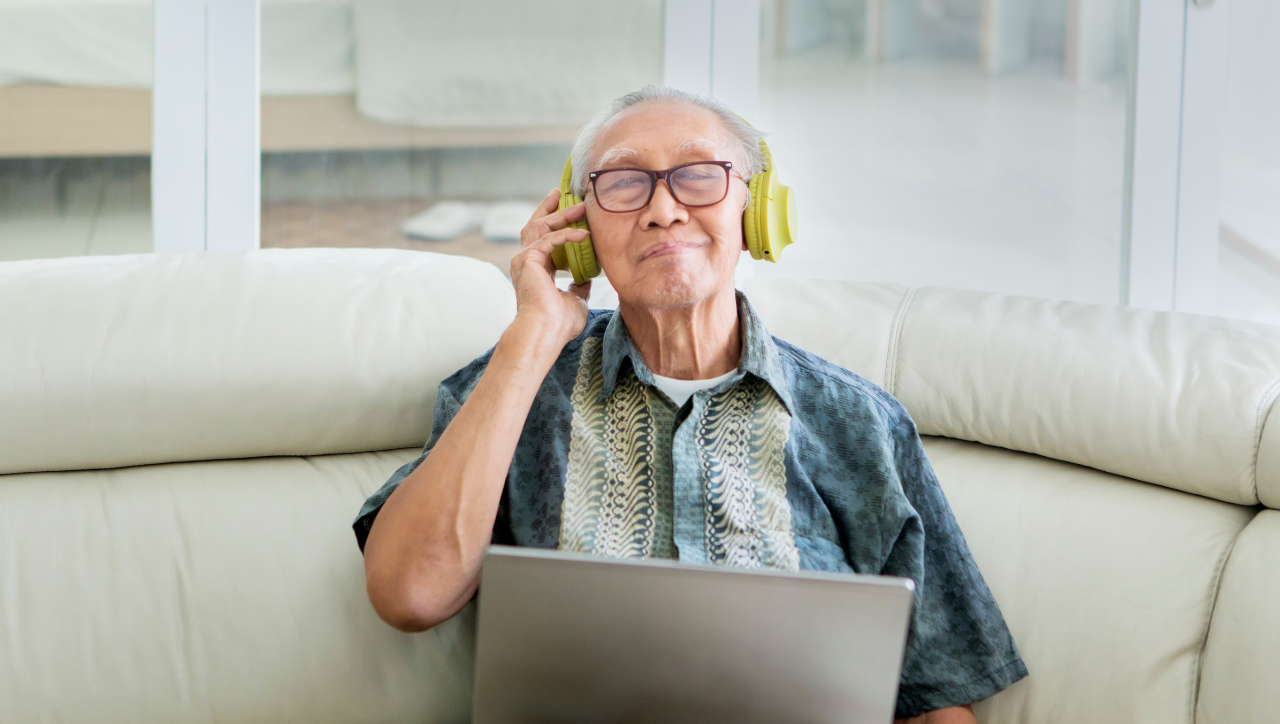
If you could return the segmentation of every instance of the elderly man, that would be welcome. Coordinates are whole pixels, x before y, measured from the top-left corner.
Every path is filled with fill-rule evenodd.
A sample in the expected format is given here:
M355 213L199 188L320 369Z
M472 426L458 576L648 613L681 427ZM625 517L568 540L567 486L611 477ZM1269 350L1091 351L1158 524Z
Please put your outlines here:
M744 247L743 212L749 198L747 180L762 164L758 133L713 100L653 86L621 98L584 129L573 152L575 190L586 202L558 211L558 191L548 196L523 231L521 251L510 264L518 314L492 350L441 383L432 436L420 458L400 470L362 508L354 526L364 553L369 597L381 618L404 631L421 631L452 617L476 594L482 555L491 542L571 550L618 557L652 556L737 566L844 571L912 577L917 590L896 714L929 722L973 722L970 706L1027 675L1005 623L962 538L908 415L893 397L854 374L770 336L732 280ZM588 232L568 226L586 216L598 261L619 295L618 311L587 311L588 283L561 292L554 283L553 247L583 240ZM658 171L705 161L696 203L681 177L632 173L626 183L643 185L621 206L603 171L626 168ZM704 186L720 174L725 182L710 195Z

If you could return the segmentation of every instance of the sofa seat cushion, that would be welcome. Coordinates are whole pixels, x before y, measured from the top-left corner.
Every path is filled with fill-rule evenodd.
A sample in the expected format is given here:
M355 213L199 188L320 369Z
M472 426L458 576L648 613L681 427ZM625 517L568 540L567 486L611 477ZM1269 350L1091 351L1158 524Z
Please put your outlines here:
M1280 620L1280 577L1276 574L1280 563L1280 511L1264 510L1247 526L1238 539L1226 566L1205 648L1198 708L1198 722L1205 724L1269 724L1280 719Z
M926 438L925 447L980 569L1000 605L1029 670L1029 677L975 708L984 724L1069 722L1174 724L1193 721L1200 652L1208 627L1219 575L1236 536L1254 515L1252 509L1126 479L1071 464L979 444L940 438Z
M0 650L0 722L234 722L241 724L400 722L463 722L469 718L474 633L471 610L425 634L405 635L379 621L366 598L362 562L349 526L363 499L420 451L415 448L381 453L170 464L112 470L0 476L0 590L3 594Z

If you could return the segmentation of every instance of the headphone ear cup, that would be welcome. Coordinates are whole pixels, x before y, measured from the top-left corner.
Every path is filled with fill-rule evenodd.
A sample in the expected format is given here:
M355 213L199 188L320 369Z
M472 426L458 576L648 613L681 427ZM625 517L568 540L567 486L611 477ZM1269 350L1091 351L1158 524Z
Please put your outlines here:
M582 284L601 273L594 251L591 237L589 235L580 242L571 242L561 246L565 249L568 262L568 270L572 273L575 284ZM590 230L585 218L569 224L570 228ZM582 203L583 199L575 195L570 195L570 205Z
M759 210L761 202L765 200L760 188L763 173L757 173L752 176L748 184L750 200L744 212L744 236L750 256L757 261L764 257L760 228L760 215Z
M573 276L575 284L581 284L600 274L601 270L595 256L591 238L587 236L583 241L567 243L555 248L552 253L552 261L557 269L570 271ZM578 196L572 192L572 157L566 162L561 181L558 211L583 202L583 198ZM585 218L569 224L569 228L589 229Z
M751 199L744 213L744 236L752 259L778 262L778 258L784 248L794 242L797 235L797 217L795 207L795 194L779 181L771 152L762 138L759 143L764 162L764 170L753 175L748 183Z

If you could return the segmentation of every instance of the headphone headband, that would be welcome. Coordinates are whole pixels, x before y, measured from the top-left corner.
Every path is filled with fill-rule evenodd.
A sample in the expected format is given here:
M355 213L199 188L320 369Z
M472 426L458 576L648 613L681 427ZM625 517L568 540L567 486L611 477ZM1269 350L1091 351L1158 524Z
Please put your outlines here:
M795 241L797 234L797 218L794 192L778 180L772 154L763 137L759 142L763 157L763 169L753 174L748 183L750 200L743 214L743 233L748 250L754 259L776 262L783 249ZM590 235L580 242L570 242L555 248L552 253L552 259L557 269L571 271L575 284L581 284L600 274L601 270L596 258ZM572 187L573 169L571 155L565 165L561 180L559 210L583 202ZM589 229L585 217L570 224L570 228Z

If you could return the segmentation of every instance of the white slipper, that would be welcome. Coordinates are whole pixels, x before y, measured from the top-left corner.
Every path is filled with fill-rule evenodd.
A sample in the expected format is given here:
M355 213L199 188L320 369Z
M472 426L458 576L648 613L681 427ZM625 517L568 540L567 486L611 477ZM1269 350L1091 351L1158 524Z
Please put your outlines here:
M435 204L425 211L405 221L402 228L404 233L410 237L437 241L454 239L474 229L479 225L483 212L483 205L454 201L442 201Z
M504 202L490 206L484 217L483 228L483 236L491 241L518 242L523 229L537 209L537 204L525 202Z

